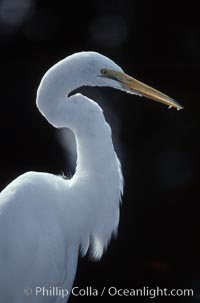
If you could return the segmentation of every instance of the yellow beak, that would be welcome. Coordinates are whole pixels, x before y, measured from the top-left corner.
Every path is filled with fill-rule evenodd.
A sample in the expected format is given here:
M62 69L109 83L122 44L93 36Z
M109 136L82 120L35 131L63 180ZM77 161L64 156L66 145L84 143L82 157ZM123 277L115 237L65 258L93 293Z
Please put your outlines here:
M179 110L184 108L177 102L173 99L157 90L141 82L126 74L125 73L112 70L104 69L106 70L102 70L102 75L109 78L113 79L119 82L124 90L131 93L131 92L136 94L153 100L164 104L170 107L173 107Z

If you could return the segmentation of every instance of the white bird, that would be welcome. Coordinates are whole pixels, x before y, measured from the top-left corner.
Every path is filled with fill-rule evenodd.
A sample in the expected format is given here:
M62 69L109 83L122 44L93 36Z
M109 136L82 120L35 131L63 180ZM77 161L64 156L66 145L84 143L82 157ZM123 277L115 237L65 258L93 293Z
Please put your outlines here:
M119 208L123 186L123 180L120 163L114 149L111 136L111 130L104 117L102 109L92 100L81 94L73 94L74 90L82 86L106 86L147 97L178 109L182 107L177 102L165 95L125 74L121 68L111 60L95 52L81 52L72 55L59 62L47 71L42 79L38 89L36 103L42 115L56 128L70 128L75 134L77 150L77 164L74 176L70 180L44 172L28 172L20 176L8 185L0 194L0 302L4 303L43 302L66 302L69 296L63 298L58 290L67 289L70 293L76 272L79 250L84 257L89 249L92 259L100 259L109 242L113 233L117 232L119 220ZM53 292L53 286L58 288Z

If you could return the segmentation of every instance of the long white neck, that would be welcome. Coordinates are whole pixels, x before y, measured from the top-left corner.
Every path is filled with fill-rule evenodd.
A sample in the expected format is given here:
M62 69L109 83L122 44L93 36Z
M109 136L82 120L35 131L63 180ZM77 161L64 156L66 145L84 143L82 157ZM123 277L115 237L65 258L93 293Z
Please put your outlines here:
M69 62L65 62L64 67L58 64L54 69L49 71L43 79L38 90L37 99L37 104L41 112L52 125L59 128L66 127L71 129L75 134L77 149L77 165L75 174L72 179L73 184L78 184L80 192L88 187L88 192L84 194L89 197L82 206L83 216L85 212L89 211L90 216L94 219L90 220L91 224L85 232L87 236L80 240L84 253L87 249L88 236L92 240L93 256L99 258L102 254L104 249L107 245L113 232L116 232L119 220L119 206L123 185L123 181L120 163L115 153L112 142L111 134L111 130L105 119L102 111L98 104L84 96L80 94L76 94L69 97L67 96L75 89L84 85L95 85L90 83L89 79L85 78L83 71L79 68L77 69L71 66ZM70 79L84 79L81 81L73 81ZM56 77L57 73L61 76ZM94 209L95 213L90 210Z

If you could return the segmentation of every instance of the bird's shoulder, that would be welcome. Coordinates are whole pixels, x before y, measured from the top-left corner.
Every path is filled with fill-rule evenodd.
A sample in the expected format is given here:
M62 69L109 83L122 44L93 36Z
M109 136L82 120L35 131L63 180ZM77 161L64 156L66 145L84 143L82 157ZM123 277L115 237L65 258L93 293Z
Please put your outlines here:
M0 197L0 209L6 204L15 203L15 205L18 200L18 203L27 203L29 204L33 202L37 204L37 201L46 201L54 197L51 195L55 195L60 191L65 188L66 189L68 184L68 180L64 180L62 176L58 176L48 173L30 171L21 175L14 180L1 192Z

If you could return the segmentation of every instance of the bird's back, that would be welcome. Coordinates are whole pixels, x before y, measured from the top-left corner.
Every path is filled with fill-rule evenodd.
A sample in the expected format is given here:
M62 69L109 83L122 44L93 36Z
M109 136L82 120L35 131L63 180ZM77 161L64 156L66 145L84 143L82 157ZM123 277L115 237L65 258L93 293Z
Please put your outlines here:
M66 272L70 258L69 251L73 249L73 243L67 243L66 235L63 226L62 191L67 191L68 182L60 177L48 174L30 172L21 176L15 180L5 189L0 193L0 260L0 302L7 302L11 303L26 302L27 298L23 292L26 287L30 287L34 291L36 288L44 285L49 286L61 286L66 280ZM29 302L51 302L51 298L37 297L33 294ZM68 270L69 280L75 274ZM74 246L74 252L78 248ZM66 206L69 201L65 201ZM77 260L77 255L73 257Z

